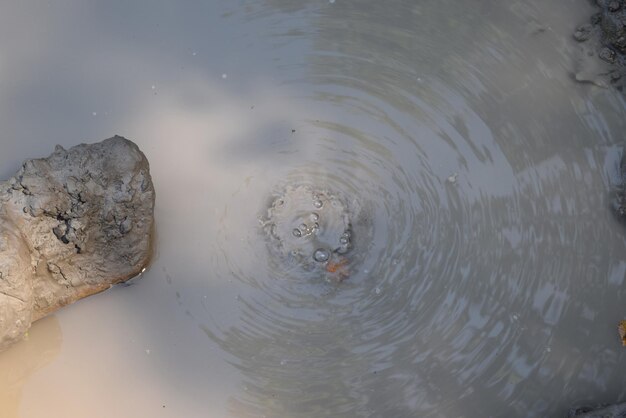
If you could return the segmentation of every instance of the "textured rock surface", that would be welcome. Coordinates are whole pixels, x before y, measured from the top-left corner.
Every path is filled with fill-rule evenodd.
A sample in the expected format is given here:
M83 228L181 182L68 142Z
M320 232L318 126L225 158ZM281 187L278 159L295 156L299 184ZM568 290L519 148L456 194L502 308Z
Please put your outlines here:
M0 185L0 350L21 338L32 322L63 306L136 276L149 263L153 230L153 212L155 195L149 171L148 161L136 145L127 139L117 136L96 144L76 146L66 151L58 145L51 157L26 161L15 176Z

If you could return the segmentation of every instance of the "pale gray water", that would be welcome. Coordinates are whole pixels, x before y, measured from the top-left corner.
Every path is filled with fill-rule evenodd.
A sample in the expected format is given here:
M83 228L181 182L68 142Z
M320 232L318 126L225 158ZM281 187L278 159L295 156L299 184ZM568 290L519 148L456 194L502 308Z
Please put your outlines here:
M0 178L11 176L24 158L48 155L57 143L68 146L121 134L136 141L149 157L157 191L158 253L153 267L130 287L120 287L81 302L34 326L29 340L0 355L1 410L9 417L409 417L562 416L572 404L626 401L626 356L617 336L616 323L625 316L626 233L609 212L609 189L616 178L626 125L624 97L613 91L572 82L574 48L570 33L592 12L586 0L267 1L3 1L0 19ZM260 222L274 196L290 184L329 189L358 205L364 233L356 237L349 278L339 283L289 269L270 252Z

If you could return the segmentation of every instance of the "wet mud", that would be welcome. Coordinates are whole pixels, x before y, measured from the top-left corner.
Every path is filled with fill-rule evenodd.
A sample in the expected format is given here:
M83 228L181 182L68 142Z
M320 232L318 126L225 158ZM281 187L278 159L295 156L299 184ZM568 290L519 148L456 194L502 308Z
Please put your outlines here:
M267 212L267 217L261 220L267 236L271 254L281 263L298 266L308 272L320 272L341 280L349 276L348 257L352 247L352 215L346 203L338 196L329 191L302 186L289 187L273 200Z
M621 404L609 405L603 405L595 407L586 406L577 408L574 408L569 411L568 418L578 417L579 418L617 418L626 416L626 403L619 403Z
M598 7L598 11L591 16L588 21L580 24L573 33L573 37L580 45L574 68L574 77L577 81L591 83L601 87L615 86L619 91L623 91L626 72L626 2L622 0L596 0L592 2Z
M620 174L618 183L612 193L611 203L613 211L618 220L623 223L626 223L626 156L623 155L620 163L619 170Z

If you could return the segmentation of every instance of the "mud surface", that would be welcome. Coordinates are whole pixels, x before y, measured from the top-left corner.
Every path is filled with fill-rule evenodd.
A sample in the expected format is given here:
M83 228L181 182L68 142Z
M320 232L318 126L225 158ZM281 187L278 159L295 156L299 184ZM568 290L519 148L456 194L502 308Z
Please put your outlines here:
M587 406L575 408L571 409L568 414L568 418L572 418L576 417L581 418L621 418L626 416L626 403L619 403L621 404L609 405L605 405L593 407Z
M29 1L7 3L0 14L0 73L1 179L9 179L25 158L48 155L57 142L67 149L79 138L101 138L113 129L135 139L147 156L157 189L158 253L151 268L131 287L119 287L56 312L62 340L56 357L28 351L27 343L11 347L23 364L47 365L0 385L2 394L13 389L21 418L114 417L339 417L565 417L570 407L626 400L626 352L616 332L626 297L626 240L606 203L626 131L626 111L620 91L574 82L571 64L579 44L571 34L595 12L588 1L494 0L467 2L456 0L381 0L296 2L289 0L150 2ZM291 184L328 192L347 206L353 234L348 278L338 283L326 280L322 265L310 271L274 250L258 221ZM52 324L38 321L29 334L45 330ZM352 209L354 200L366 209L364 216Z
M624 85L624 78L626 74L626 2L622 0L595 0L594 4L598 6L598 12L592 15L587 22L580 24L576 29L573 35L574 39L581 44L575 66L575 79L581 82L589 82L602 87L613 85L622 92Z
M153 224L154 192L147 159L135 144L122 137L114 137L93 145L80 145L66 150L58 145L51 157L26 161L16 175L6 182L0 184L0 350L16 342L26 333L32 322L74 301L109 288L112 284L124 281L140 273L147 264L150 256Z
M267 218L262 220L263 227L267 234L270 253L277 258L277 262L297 266L309 272L314 271L330 273L346 272L342 266L347 268L347 255L352 248L352 216L346 204L337 196L330 192L303 186L289 187L273 201L267 212ZM340 273L337 278L342 278Z
M612 193L612 198L611 202L613 211L616 216L622 223L626 222L626 156L622 156L622 158L619 167L620 174L618 183Z

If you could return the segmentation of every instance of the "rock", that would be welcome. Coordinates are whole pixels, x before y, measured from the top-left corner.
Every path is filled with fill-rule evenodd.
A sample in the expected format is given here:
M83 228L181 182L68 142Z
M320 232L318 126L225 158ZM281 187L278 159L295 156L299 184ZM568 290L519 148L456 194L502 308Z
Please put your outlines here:
M90 145L82 144L67 150L57 146L53 154L44 159L27 160L14 177L0 185L0 350L21 339L33 321L81 298L106 290L114 284L125 281L141 273L150 260L154 225L153 215L155 195L147 159L135 144L124 138L116 136L98 143Z

